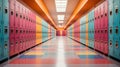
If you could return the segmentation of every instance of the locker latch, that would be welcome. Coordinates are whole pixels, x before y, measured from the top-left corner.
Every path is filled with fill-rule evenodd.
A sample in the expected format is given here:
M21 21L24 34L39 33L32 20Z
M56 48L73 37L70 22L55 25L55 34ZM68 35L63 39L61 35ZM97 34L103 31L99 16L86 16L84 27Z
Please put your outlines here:
M13 30L11 30L11 33L13 33Z

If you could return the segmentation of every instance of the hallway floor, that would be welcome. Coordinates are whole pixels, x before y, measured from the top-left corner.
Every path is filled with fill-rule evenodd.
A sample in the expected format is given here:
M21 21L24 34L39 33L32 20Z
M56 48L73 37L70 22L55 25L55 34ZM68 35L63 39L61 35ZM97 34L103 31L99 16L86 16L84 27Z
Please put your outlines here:
M103 55L89 48L74 41L66 37L57 37L55 38L54 38L34 48L12 59L7 62L3 63L0 67L120 67L120 63L118 63L118 62L111 59L110 58Z

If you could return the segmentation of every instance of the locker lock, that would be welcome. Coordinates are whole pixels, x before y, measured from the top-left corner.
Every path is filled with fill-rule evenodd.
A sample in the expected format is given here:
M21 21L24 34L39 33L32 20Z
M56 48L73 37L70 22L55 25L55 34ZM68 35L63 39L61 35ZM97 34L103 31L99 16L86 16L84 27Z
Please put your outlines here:
M6 13L8 13L8 9L6 7L5 12Z
M8 29L4 29L4 33L7 34L8 33Z
M11 15L13 15L13 11L11 11Z
M118 12L118 8L117 7L115 11L117 15Z
M112 46L112 40L110 40L110 46Z
M115 29L116 34L118 34L118 27L116 27L116 31Z
M112 11L110 11L110 15L112 15Z
M118 41L116 41L116 45L115 43L116 48L118 48Z

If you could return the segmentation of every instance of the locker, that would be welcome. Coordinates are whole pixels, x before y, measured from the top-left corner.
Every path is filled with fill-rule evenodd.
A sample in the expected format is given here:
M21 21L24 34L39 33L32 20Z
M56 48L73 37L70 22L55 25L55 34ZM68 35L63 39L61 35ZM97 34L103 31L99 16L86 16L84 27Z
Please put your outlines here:
M19 18L20 18L19 21L20 27L22 30L23 26L23 8L21 4L19 4L19 15L20 13Z
M14 27L14 21L15 13L14 4L14 0L13 0L11 1L10 2L10 15L9 13L10 18L9 16L10 22L10 27Z
M104 14L104 21L105 21L104 25L104 29L108 29L108 1L106 0L104 3L104 9L105 7Z
M15 28L19 28L19 18L20 20L19 15L20 15L19 12L19 4L16 0L15 2L15 6L14 4L15 10Z
M114 17L112 18L114 19L113 22L114 26L117 27L118 27L119 23L118 21L120 21L119 16L120 18L120 11L119 13L120 9L119 11L120 7L120 1L119 0L115 0L117 1L114 1L113 6L114 4L113 9L114 12L113 13Z

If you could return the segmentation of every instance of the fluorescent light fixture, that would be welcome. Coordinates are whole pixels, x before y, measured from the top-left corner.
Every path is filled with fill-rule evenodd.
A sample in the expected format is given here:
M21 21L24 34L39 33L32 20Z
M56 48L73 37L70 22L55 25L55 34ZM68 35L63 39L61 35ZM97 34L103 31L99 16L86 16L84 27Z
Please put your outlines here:
M59 27L64 27L61 25L59 25Z
M58 23L64 23L64 21L58 21Z
M66 12L67 2L67 0L55 0L56 7L56 11L59 12Z
M64 17L66 16L62 15L58 15L57 18L58 16L58 20L64 20Z

